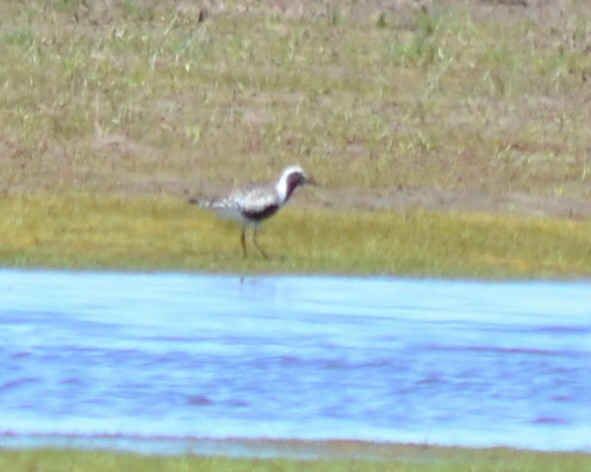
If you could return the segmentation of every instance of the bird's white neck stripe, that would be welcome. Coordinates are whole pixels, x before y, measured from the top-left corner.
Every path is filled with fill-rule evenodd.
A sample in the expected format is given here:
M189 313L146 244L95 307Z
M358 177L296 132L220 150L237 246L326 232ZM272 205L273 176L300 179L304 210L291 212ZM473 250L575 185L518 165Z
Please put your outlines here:
M297 166L291 166L284 170L284 171L277 183L275 187L276 193L281 206L288 200L295 189L302 181L300 177L303 175L303 171Z
M285 202L287 198L288 192L287 183L287 179L285 175L280 178L276 185L276 191L281 205L283 205Z

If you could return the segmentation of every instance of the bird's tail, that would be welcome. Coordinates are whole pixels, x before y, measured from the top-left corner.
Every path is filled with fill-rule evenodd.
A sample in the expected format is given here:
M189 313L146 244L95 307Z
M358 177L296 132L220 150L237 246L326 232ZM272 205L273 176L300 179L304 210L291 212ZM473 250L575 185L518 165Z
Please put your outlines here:
M211 199L193 198L189 200L189 204L195 205L201 208L211 208L212 206L212 201Z

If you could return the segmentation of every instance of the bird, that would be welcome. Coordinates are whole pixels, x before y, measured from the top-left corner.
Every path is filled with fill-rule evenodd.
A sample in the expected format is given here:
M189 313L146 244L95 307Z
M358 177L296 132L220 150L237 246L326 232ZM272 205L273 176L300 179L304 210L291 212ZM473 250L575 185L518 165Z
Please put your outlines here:
M242 225L241 244L244 257L247 257L246 235L248 228L253 228L253 236L252 240L254 245L265 259L269 259L269 257L257 241L257 235L261 223L277 213L281 207L285 205L297 188L306 184L314 184L313 180L307 176L300 165L290 165L284 169L276 183L256 183L235 189L225 196L208 200L191 199L190 203L198 205L203 208L211 209L222 218L237 221Z

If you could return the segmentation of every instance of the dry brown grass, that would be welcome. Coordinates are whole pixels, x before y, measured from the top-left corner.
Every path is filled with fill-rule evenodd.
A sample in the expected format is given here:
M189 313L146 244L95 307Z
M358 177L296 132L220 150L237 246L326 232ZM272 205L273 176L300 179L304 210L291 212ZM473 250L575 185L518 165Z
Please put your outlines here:
M45 0L20 2L0 1L3 22L0 39L3 96L0 114L0 177L4 193L84 191L101 193L195 195L213 193L238 181L274 177L283 165L298 161L326 184L317 197L306 201L339 207L389 207L494 211L588 217L591 192L588 135L591 63L588 18L576 1L561 8L531 2L529 7L499 5L495 2L443 2L425 11L377 2L269 2L227 2L203 7L187 2Z

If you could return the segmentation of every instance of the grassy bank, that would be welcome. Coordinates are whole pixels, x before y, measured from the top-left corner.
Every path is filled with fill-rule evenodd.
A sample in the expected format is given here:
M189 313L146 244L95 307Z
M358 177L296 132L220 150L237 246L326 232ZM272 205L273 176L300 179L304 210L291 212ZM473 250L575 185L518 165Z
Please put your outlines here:
M141 470L146 472L187 471L214 472L264 472L268 471L281 472L301 471L322 472L346 471L367 472L389 471L406 472L433 471L446 472L554 472L579 472L591 468L591 456L573 453L537 453L505 449L473 450L406 447L397 447L390 455L374 460L342 460L337 459L309 460L277 459L237 459L217 457L182 456L157 456L153 457L103 451L49 450L0 451L0 469L14 472L25 472L36 470L47 472L107 472Z
M510 7L449 0L429 9L380 10L380 2L313 2L301 0L283 9L270 2L221 2L207 9L182 1L0 1L0 39L0 151L1 263L8 266L287 272L318 272L500 277L586 276L591 273L589 223L581 220L591 215L588 128L591 116L587 78L590 73L588 9L574 0L566 7ZM299 202L267 226L260 239L274 257L271 262L240 257L237 232L181 202L189 196L207 196L252 178L276 177L282 166L299 161L321 184L321 198L309 191L296 195ZM560 216L566 219L522 218L518 215Z
M288 208L263 227L258 239L272 258L265 261L252 246L248 259L243 259L239 239L239 226L219 220L216 216L176 198L160 197L140 198L78 195L67 197L23 196L0 199L0 260L5 267L31 267L102 268L150 270L187 270L310 273L379 274L423 276L481 277L579 277L591 275L591 222L544 218L520 218L496 215L379 211L347 211Z

